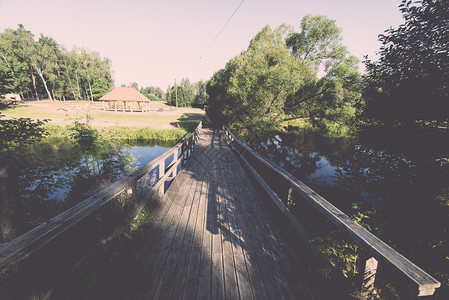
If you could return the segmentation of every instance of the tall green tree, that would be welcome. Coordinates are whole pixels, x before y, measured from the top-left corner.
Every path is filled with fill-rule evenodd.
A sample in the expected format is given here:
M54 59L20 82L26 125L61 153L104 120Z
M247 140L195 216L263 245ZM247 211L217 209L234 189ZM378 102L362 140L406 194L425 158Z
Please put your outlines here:
M215 74L207 84L208 102L208 113L216 122L229 125L234 130L244 135L264 135L263 131L268 131L280 128L281 121L306 117L314 125L324 127L330 122L346 125L353 123L356 111L355 107L361 99L359 86L361 78L357 70L358 60L349 54L348 50L341 44L341 31L333 21L321 16L312 17L308 15L301 21L301 31L297 33L289 26L283 25L273 30L268 26L264 27L252 40L247 50L227 63L226 67Z
M0 52L2 68L6 72L3 76L8 76L10 77L3 79L14 83L9 89L10 92L20 93L22 96L29 92L31 87L36 98L38 99L36 80L30 58L32 54L35 43L33 34L27 30L20 24L16 30L10 29L6 29L0 36Z
M59 50L59 46L53 38L41 35L37 42L32 49L31 64L38 74L50 100L54 100L51 91L50 93L49 78L56 80L56 71L57 67L55 59L55 55Z
M112 86L108 84L108 82L101 80L97 80L92 86L92 90L93 100L97 100L103 96L107 93L112 90Z
M207 103L209 97L206 90L206 83L201 80L195 84L195 95L192 106L203 108Z
M449 95L448 91L449 81L449 18L449 1L433 0L403 0L399 7L406 22L397 28L388 29L385 33L378 37L382 45L380 49L380 59L374 62L367 59L366 64L368 72L365 94L367 105L364 116L367 121L376 121L389 124L413 124L419 121L433 122L435 125L442 124L449 121Z
M185 107L192 106L194 102L196 95L197 90L195 84L191 83L188 78L183 78L180 83L171 87L169 85L166 94L166 99L169 105L181 107Z
M246 134L248 130L259 128L274 128L284 116L283 108L288 95L296 91L303 81L301 75L304 71L304 66L296 62L286 45L285 38L292 31L291 27L282 25L273 30L268 26L264 27L251 41L248 49L228 62L224 70L218 71L208 83L207 91L209 95L209 113L218 123L229 123L233 129Z
M342 30L337 26L336 21L323 16L313 16L309 14L301 20L301 31L290 34L286 40L287 45L292 51L293 56L299 61L312 67L312 70L315 75L319 70L322 66L325 72L328 72L335 66L345 59L349 52L346 47L342 44Z
M324 128L328 122L344 125L349 125L355 123L356 113L356 107L362 105L363 101L361 97L361 77L358 71L358 59L350 54L346 47L342 43L342 32L335 21L322 16L315 16L307 15L302 19L300 32L290 34L286 42L296 60L301 64L308 67L308 72L304 74L304 84L293 94L289 95L285 107L285 111L291 119L298 118L307 118L313 125Z
M87 50L83 48L75 48L70 51L63 49L53 38L41 34L38 40L34 40L34 35L20 24L16 30L6 29L0 36L0 81L2 85L2 92L14 92L25 96L39 98L44 94L49 99L93 99L93 92L92 87L96 81L106 82L109 87L113 85L110 60L106 58L102 59L98 52ZM32 91L33 95L28 94Z

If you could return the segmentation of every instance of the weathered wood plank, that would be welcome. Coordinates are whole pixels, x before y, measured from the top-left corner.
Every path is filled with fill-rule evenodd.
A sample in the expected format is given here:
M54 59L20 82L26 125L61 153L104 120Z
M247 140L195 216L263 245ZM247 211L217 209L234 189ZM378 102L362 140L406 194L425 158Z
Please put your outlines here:
M206 130L199 140L191 161L174 181L167 194L167 199L164 205L170 205L169 209L161 207L164 217L156 217L157 225L157 234L149 237L148 243L149 255L144 267L148 270L143 298L226 299L261 299L292 298L299 295L294 293L296 285L290 286L299 277L291 272L297 265L294 260L288 260L288 255L282 253L285 247L270 222L260 205L259 197L233 153L224 143L217 132Z
M229 195L222 185L222 181L218 188L218 206L220 211L219 214L221 221L219 225L222 233L223 263L224 271L224 279L226 298L231 299L238 299L239 295L237 281L236 277L234 259L234 255L231 242L231 237L227 219L226 204L225 206L226 199Z
M171 244L174 238L181 214L186 203L187 199L183 194L178 193L174 193L174 197L170 199L170 195L168 192L166 202L173 202L169 211L161 227L161 234L157 236L157 240L151 239L149 241L150 246L148 250L149 252L148 258L145 260L143 266L148 276L144 281L147 282L146 289L142 295L142 299L153 298L159 285L161 275L165 268ZM194 180L192 176L185 174L188 178L185 185L191 187Z
M177 215L178 222L172 242L168 251L168 255L163 272L161 275L157 289L154 298L168 299L173 278L175 278L180 261L186 261L188 258L189 249L183 248L183 243L187 229L188 222L190 217L194 198L191 193L184 194L186 201L180 215ZM193 181L190 190L194 192L195 186L197 182Z
M173 279L171 281L172 285L168 297L170 299L180 299L183 292L184 282L187 278L188 274L188 268L191 261L191 255L193 242L195 235L195 230L197 221L200 217L198 214L199 210L202 182L197 180L194 188L187 197L192 196L192 206L185 230L180 250L181 254L177 258L177 265ZM201 176L201 170L198 170L195 176ZM193 286L193 281L189 284ZM196 263L194 259L192 263Z
M224 189L228 191L229 195L224 198L225 212L226 210L225 223L231 244L235 267L235 272L238 285L238 291L241 299L253 299L254 295L246 263L244 250L242 246L242 242L239 228L236 221L236 215L239 214L235 202L236 201L235 192L232 188L234 186L229 184L229 180L230 176L224 176L228 174L223 174L224 177L223 183ZM226 161L231 163L232 159L232 153L228 153L225 148ZM231 171L233 166L229 163L228 167Z
M212 207L210 204L209 197L211 197L210 192L212 178L208 175L205 179L205 183L203 186L202 191L204 196L203 203L205 213L203 226L202 231L202 235L201 256L199 272L198 299L211 299L211 288L212 266L212 233L208 230L206 225L213 222Z
M210 271L211 266L210 261L210 256L207 256L203 251L210 253L211 249L210 244L210 240L206 242L203 238L205 234L205 228L207 208L207 191L208 187L207 174L207 169L198 167L193 170L197 173L197 178L201 183L199 191L198 204L198 215L194 231L194 237L192 245L191 255L189 261L186 278L183 284L183 299L198 299L198 291L200 283L200 278L202 262L202 259L207 259L203 263ZM202 243L205 242L206 246L204 248ZM191 162L195 164L195 161Z

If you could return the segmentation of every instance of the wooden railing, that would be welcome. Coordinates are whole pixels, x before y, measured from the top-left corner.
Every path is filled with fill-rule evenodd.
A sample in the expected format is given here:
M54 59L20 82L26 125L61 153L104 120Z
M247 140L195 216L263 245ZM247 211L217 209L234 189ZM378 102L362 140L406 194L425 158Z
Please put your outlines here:
M10 265L15 265L50 243L76 225L95 213L102 207L109 203L122 193L126 193L133 196L137 201L133 204L133 208L131 212L133 216L137 215L140 211L154 195L165 193L166 182L172 181L175 177L185 161L189 158L198 139L199 133L202 127L202 122L200 122L196 129L183 140L166 152L133 173L60 214L9 242L0 245L0 270L4 271L8 269ZM149 177L155 174L158 174L156 180L152 181Z
M310 247L316 249L311 243L305 229L277 194L262 177L275 178L283 181L288 190L284 193L287 197L286 202L291 202L294 192L323 215L349 237L352 241L360 246L367 256L362 283L361 295L365 298L376 298L374 286L378 262L392 270L399 276L404 276L405 280L416 290L412 293L416 296L424 296L433 295L435 291L442 284L384 242L358 224L310 188L286 171L257 153L246 144L237 139L228 129L224 128L229 143L241 159L244 165L258 182L265 192L277 206L304 242L308 243ZM258 172L252 167L256 164L263 167L263 172Z

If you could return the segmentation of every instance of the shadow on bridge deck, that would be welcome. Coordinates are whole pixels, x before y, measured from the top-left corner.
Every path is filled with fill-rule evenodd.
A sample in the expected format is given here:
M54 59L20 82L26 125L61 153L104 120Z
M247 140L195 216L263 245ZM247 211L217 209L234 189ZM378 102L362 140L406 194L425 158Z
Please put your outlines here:
M126 259L113 267L106 267L100 262L90 277L86 276L87 281L84 285L89 287L89 280L96 281L94 291L88 292L88 299L279 299L324 299L333 294L327 291L309 272L311 262L295 254L291 245L284 240L285 235L281 234L278 223L273 222L272 208L257 191L232 151L227 145L225 137L220 131L209 128L203 128L190 161L172 183L164 198L155 209L154 218L138 238L127 242L133 243L132 250L126 252ZM79 294L79 288L69 287L55 294L65 296ZM94 278L100 273L109 278ZM104 261L112 259L104 257Z
M320 298L307 275L306 268L282 240L276 227L272 224L260 197L224 139L217 130L203 128L191 160L184 170L179 174L168 191L164 203L159 209L154 221L151 232L144 245L145 253L141 266L141 290L137 292L138 298L145 299L153 298L172 299L186 298L237 299Z

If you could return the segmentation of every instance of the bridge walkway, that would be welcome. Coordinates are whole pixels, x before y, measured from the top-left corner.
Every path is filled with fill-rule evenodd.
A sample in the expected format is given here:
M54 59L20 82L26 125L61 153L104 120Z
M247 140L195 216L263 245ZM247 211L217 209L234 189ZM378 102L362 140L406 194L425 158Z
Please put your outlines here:
M300 260L292 252L290 247L282 241L280 234L272 222L261 198L225 140L225 136L217 130L203 128L190 161L173 182L155 216L151 232L142 246L146 254L141 263L143 290L140 294L140 299L277 299L281 298L312 299L318 298L316 290L308 281L307 273Z

